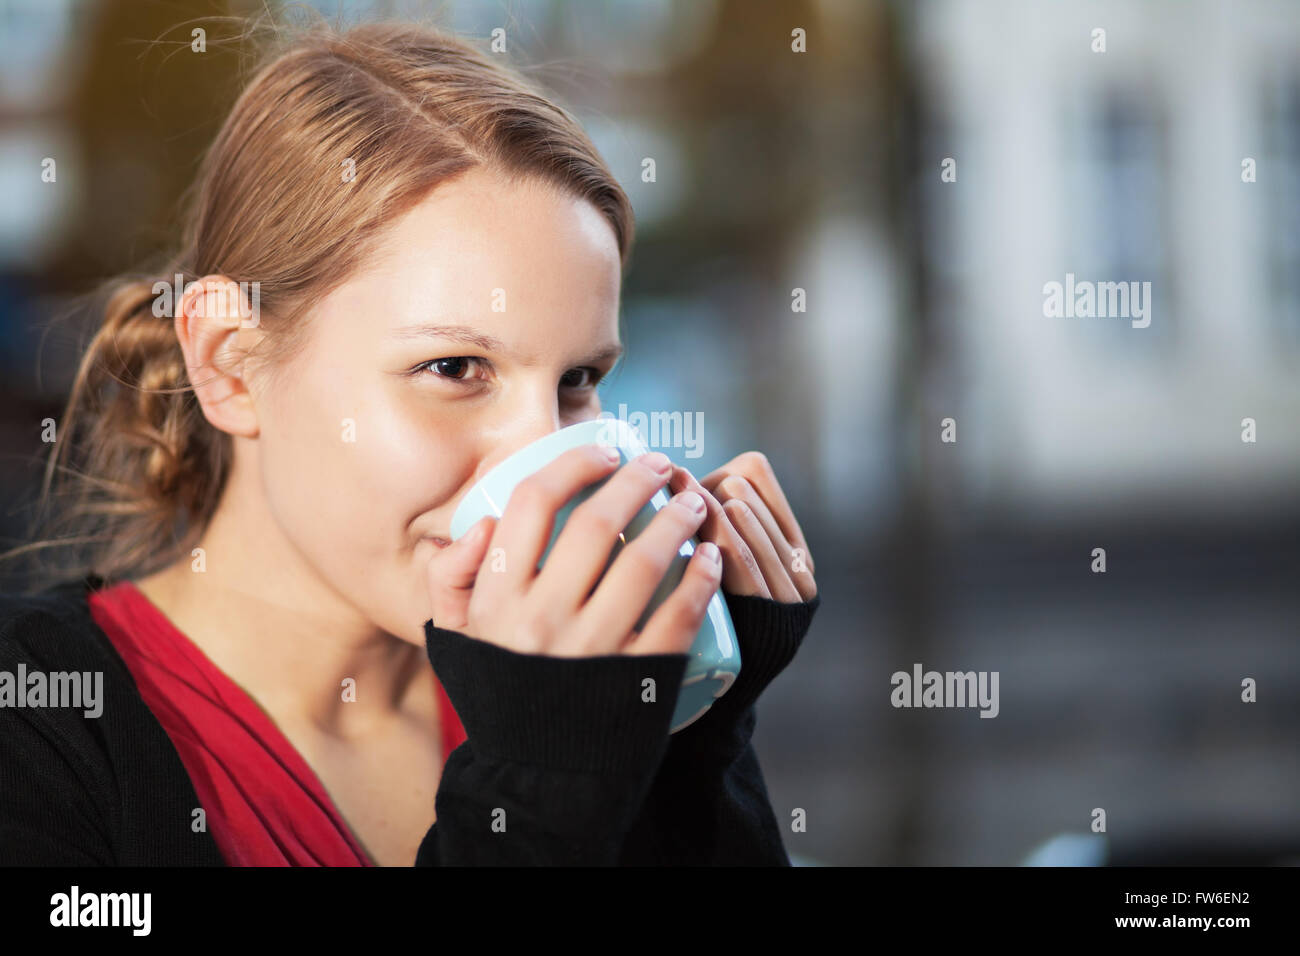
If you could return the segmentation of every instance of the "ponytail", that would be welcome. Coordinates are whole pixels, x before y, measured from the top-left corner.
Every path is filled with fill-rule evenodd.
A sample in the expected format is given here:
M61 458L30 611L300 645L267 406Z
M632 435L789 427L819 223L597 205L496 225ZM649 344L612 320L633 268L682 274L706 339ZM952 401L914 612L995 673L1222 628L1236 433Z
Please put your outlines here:
M80 549L81 563L64 555L34 569L38 588L73 575L98 574L107 581L153 570L175 560L190 548L216 507L230 459L230 437L209 425L190 387L183 355L168 308L163 316L155 315L155 281L147 278L128 278L109 285L101 325L84 351L64 412L58 421L45 470L34 542L4 555L63 548ZM54 517L43 515L51 501L58 503Z

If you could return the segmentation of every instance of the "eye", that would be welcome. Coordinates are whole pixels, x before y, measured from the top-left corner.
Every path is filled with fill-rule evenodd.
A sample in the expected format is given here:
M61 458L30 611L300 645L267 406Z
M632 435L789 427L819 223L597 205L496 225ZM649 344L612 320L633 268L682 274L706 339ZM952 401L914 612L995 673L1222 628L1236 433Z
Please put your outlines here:
M600 370L592 367L580 367L567 371L560 381L564 387L573 388L593 388L603 380L603 375Z
M428 371L433 377L450 379L457 381L464 381L467 372L473 363L482 364L482 360L472 357L448 357L431 360L420 364L409 371L411 375L416 376Z
M475 357L458 356L434 359L424 362L409 370L408 374L413 377L419 377L426 374L436 378L467 384L476 380L469 373L474 364L484 368L489 365L488 361ZM591 390L603 380L605 376L599 369L592 367L580 367L568 370L559 381L563 388L578 390Z

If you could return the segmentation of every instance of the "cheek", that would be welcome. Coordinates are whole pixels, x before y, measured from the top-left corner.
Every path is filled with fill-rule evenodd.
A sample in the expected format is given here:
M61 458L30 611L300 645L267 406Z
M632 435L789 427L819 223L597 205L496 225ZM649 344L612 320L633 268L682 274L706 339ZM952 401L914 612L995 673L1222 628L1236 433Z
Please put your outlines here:
M419 540L420 534L449 528L452 504L475 470L469 428L463 413L423 396L404 394L382 382L362 382L338 374L303 378L267 412L259 456L262 482L274 523L307 563L377 626L417 646L424 646L423 622L430 616L427 582L423 572L436 550L432 542Z
M330 383L324 383L309 373L298 376L291 386L279 393L264 419L259 449L264 487L275 518L290 539L313 557L332 544L331 538L348 534L348 525L362 505L360 476L356 472L356 449L363 427L345 381L336 375Z
M285 529L322 564L382 559L410 547L418 536L409 526L416 518L445 530L450 520L449 502L473 468L461 418L439 409L432 400L374 383L366 383L335 373L322 380L308 376L279 405L267 436L264 476L273 508Z
M472 474L471 445L465 434L466 426L461 417L437 408L433 402L415 395L397 396L376 394L372 396L364 414L369 440L350 449L367 486L388 497L383 505L387 520L398 520L403 526L420 517L445 529L451 516L429 515L434 511L444 509L462 486L465 475Z

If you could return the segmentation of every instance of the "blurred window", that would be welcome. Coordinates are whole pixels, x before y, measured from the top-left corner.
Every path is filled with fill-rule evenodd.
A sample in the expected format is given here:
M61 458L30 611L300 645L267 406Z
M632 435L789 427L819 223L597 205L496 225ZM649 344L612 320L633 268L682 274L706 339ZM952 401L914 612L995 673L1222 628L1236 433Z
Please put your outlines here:
M1150 326L1139 330L1120 318L1081 319L1075 324L1080 340L1092 342L1108 352L1153 358L1164 353L1174 340L1175 317L1179 314L1177 289L1171 279L1169 256L1170 199L1165 123L1155 96L1116 90L1092 96L1074 124L1074 175L1069 197L1071 213L1066 224L1067 270L1075 274L1075 281L1149 283L1154 304Z

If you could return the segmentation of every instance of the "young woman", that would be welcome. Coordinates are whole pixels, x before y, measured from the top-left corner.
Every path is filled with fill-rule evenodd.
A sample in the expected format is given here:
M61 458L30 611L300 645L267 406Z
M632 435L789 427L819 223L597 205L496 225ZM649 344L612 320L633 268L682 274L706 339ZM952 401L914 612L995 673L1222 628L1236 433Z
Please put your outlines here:
M451 36L414 26L368 25L341 32L319 26L293 39L253 76L204 159L178 257L159 273L118 284L82 363L46 476L71 474L72 492L53 496L91 555L39 594L2 599L0 710L0 863L285 865L608 864L789 864L751 742L755 699L793 656L819 603L806 541L767 461L751 451L700 480L654 453L616 468L594 445L568 452L519 486L504 513L449 545L449 518L466 491L494 464L533 439L601 412L595 386L617 361L620 284L634 233L628 200L576 122L519 77ZM724 589L744 660L741 677L703 717L675 735L667 731L691 643L716 588ZM695 533L704 540L680 584L639 633L634 624L680 545ZM35 697L34 684L58 675L103 675L95 709ZM621 527L661 487L676 495L595 586ZM571 517L541 572L535 570L557 510L584 485L614 477ZM506 571L489 571L486 554L504 554ZM644 679L655 679L657 701L642 700Z

